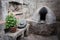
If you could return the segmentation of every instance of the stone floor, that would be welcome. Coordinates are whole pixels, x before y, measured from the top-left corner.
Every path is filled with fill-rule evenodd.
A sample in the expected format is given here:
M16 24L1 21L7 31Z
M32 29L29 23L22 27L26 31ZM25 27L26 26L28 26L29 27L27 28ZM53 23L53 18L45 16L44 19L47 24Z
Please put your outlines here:
M57 36L53 35L55 36L43 36L31 34L27 37L25 37L20 40L58 40Z

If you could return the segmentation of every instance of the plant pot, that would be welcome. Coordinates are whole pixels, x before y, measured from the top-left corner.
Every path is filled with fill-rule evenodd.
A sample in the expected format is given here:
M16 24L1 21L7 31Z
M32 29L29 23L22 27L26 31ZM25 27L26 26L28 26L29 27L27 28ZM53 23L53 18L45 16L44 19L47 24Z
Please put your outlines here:
M16 27L11 27L10 30L10 32L15 33L17 29Z
M4 29L5 33L6 33L10 31L10 28L6 29Z

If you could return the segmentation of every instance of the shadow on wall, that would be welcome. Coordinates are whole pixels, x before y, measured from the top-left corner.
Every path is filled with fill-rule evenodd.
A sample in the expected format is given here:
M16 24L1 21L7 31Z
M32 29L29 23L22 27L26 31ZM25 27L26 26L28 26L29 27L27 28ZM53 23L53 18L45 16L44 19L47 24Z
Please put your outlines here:
M46 6L41 6L43 7L38 8L34 14L33 13L32 20L33 20L38 23L38 22L45 21L46 24L52 24L56 22L56 17L54 13L51 9Z

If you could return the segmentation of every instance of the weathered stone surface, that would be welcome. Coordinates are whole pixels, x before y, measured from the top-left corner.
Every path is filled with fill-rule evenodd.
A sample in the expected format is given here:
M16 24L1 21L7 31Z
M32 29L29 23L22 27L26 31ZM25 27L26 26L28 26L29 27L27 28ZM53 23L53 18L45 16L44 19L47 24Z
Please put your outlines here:
M57 36L55 35L46 37L46 36L37 35L31 34L27 37L25 37L20 40L58 40Z
M35 24L34 27L31 23L32 26L30 26L30 32L36 34L46 35L50 35L55 33L56 31L56 26L53 26L56 24L49 24L51 25L45 24Z

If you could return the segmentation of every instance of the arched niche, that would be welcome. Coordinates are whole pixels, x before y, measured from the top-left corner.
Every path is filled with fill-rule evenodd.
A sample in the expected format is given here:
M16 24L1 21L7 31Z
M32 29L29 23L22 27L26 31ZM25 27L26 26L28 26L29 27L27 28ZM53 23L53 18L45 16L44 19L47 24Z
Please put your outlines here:
M52 24L56 22L56 17L53 11L48 7L47 6L43 6L37 9L36 12L34 12L33 16L32 16L32 20L33 20L38 23ZM46 14L45 14L45 19L44 20L41 20L41 18L42 16L41 16L41 13L43 13L44 14L44 12L46 12ZM40 14L39 13L40 12ZM42 11L42 12L41 11ZM43 16L44 16L44 15Z
M9 1L9 4L8 13L12 11L14 15L15 15L17 19L22 18L20 19L25 18L24 10L25 12L26 8L25 11L23 5L28 5L25 3L23 3L15 1Z
M9 6L8 11L17 12L19 11L19 13L22 9L22 5L21 7L22 4L18 2L14 1L10 1L9 4Z

